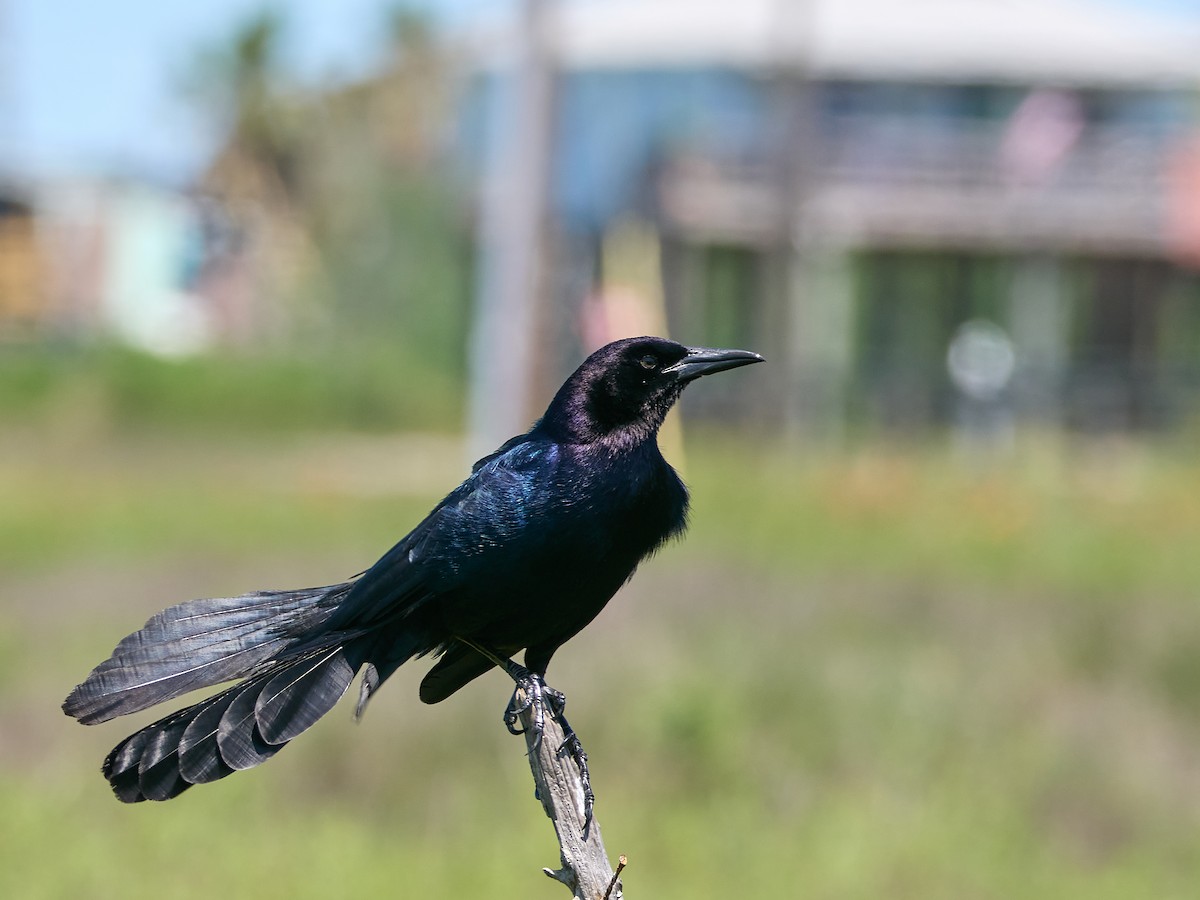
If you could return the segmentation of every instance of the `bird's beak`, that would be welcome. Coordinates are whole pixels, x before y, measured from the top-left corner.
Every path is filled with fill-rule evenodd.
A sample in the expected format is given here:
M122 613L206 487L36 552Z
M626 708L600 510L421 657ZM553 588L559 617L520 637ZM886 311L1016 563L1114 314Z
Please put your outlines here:
M690 381L699 377L721 371L764 361L762 356L754 352L732 349L688 348L687 354L682 360L662 370L666 374L673 374L680 383Z

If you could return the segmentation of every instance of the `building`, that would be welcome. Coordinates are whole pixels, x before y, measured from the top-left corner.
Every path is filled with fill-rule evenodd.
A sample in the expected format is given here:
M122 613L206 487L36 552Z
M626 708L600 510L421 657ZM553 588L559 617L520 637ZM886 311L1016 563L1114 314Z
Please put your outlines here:
M198 290L198 280L210 254L203 206L188 194L144 181L81 177L48 179L31 188L35 240L29 252L41 261L35 307L29 321L38 336L71 339L113 338L150 352L172 355L193 353L208 347L222 327L216 312Z
M837 433L844 424L919 426L951 420L965 401L946 366L950 345L965 323L986 319L1011 346L1016 366L989 400L1027 419L1090 429L1153 427L1179 422L1200 410L1200 165L1194 108L1200 65L1200 34L1159 16L1081 0L809 0L614 0L542 7L539 53L552 79L545 135L553 174L547 192L549 262L538 326L544 334L578 338L588 299L612 272L608 236L632 217L653 225L669 327L680 339L755 347L771 358L771 390L762 403L706 390L707 402L807 433ZM521 41L485 33L483 47L510 53ZM561 376L561 361L539 364L546 384ZM521 91L489 87L498 102Z
M33 207L26 191L21 186L7 185L0 192L0 336L20 336L35 328L45 303L44 265L37 238L37 222Z

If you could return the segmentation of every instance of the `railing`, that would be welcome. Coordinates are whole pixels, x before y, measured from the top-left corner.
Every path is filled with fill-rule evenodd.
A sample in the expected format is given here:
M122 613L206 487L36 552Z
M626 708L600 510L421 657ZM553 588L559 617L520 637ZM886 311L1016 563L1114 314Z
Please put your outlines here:
M950 184L972 187L991 187L1033 183L1099 189L1143 190L1156 188L1170 141L1130 128L1083 128L1076 138L1068 134L1015 134L1002 124L970 122L937 123L889 118L842 117L832 121L816 142L815 172L823 179ZM1020 143L1028 147L1039 143L1048 149L1031 151L1044 157L1040 162L1021 162Z
M872 117L842 117L824 124L807 157L794 161L799 184L786 186L775 168L761 161L729 161L691 157L668 169L661 184L663 207L668 227L753 242L771 239L799 218L804 226L830 239L867 244L882 242L960 243L1003 246L1028 240L1107 252L1156 252L1162 249L1162 224L1170 187L1164 175L1176 145L1170 138L1128 128L1084 129L1076 136L1047 135L1059 146L1038 147L1038 134L1014 136L999 124ZM803 209L788 217L783 198L792 196Z

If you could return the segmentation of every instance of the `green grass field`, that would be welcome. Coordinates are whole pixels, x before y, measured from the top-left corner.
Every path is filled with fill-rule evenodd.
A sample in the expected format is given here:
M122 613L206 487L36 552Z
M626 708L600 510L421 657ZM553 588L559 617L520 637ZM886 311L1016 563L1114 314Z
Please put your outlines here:
M987 472L971 472L939 449L863 450L841 456L799 456L755 442L693 434L685 470L695 496L691 536L649 563L599 620L556 658L550 682L565 690L591 762L606 845L631 860L623 878L630 898L1192 898L1200 869L1200 463L1131 445L1069 453L1034 448ZM506 734L499 717L511 687L494 673L439 707L421 707L414 690L427 662L402 668L356 726L347 702L268 765L161 804L119 805L96 770L109 747L151 716L84 729L60 714L59 701L119 639L164 605L198 595L336 581L372 562L464 473L457 444L441 438L283 435L200 439L198 431L132 434L24 426L0 434L0 896L22 898L566 897L537 870L558 860L552 829L534 798L522 741Z

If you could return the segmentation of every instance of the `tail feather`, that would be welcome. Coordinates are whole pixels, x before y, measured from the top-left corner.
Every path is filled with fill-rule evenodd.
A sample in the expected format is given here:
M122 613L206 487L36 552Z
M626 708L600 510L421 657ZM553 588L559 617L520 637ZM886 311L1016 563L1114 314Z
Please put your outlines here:
M94 724L121 715L138 711L193 690L241 677L300 641L325 622L353 584L344 584L290 591L263 591L230 598L192 600L167 609L150 618L142 629L120 640L111 657L96 667L86 680L72 691L62 706L65 712L86 724Z
M174 713L133 734L114 747L103 762L102 771L118 798L125 802L138 802L145 799L167 799L176 795L190 785L177 783L171 762L172 745L191 719L196 709L212 701L205 701L200 704Z
M361 719L370 700L380 687L400 666L417 655L425 653L432 646L437 644L422 629L406 628L405 630L388 635L381 642L384 651L373 654L371 659L365 663L354 715L356 720Z
M138 802L147 798L140 792L138 764L143 750L152 735L151 729L145 729L125 739L110 752L103 763L102 771L118 799L127 803Z
M198 712L188 725L180 739L179 748L180 774L187 783L196 784L212 782L231 774L236 770L225 762L220 753L217 741L217 733L222 717L238 694L233 691L227 691L217 697L214 702Z
M105 760L103 771L118 798L125 802L171 799L194 784L210 782L265 762L332 708L348 688L358 667L343 646L323 648L274 664L233 687L153 723L118 744Z
M303 660L290 666L271 679L257 698L254 714L263 736L271 744L286 743L308 728L333 707L349 687L358 668L347 659L344 647L338 647L311 660Z
M264 674L263 678L247 684L235 697L221 717L215 737L216 751L223 762L234 772L251 768L268 760L282 749L283 744L271 744L263 738L254 714L255 706L260 693L271 676Z
M243 680L145 727L118 744L106 758L102 769L117 798L125 802L172 799L193 785L215 781L266 761L333 708L365 664L364 682L356 715L379 685L405 661L438 645L426 620L409 618L379 630L337 628L331 617L355 583L294 591L257 592L238 597L188 601L155 615L138 631L120 640L111 657L96 668L65 700L63 710L88 725L147 708L196 688Z
M149 800L164 801L177 795L190 786L181 778L177 753L178 743L188 723L184 718L154 734L146 745L138 764L138 786L141 793Z

